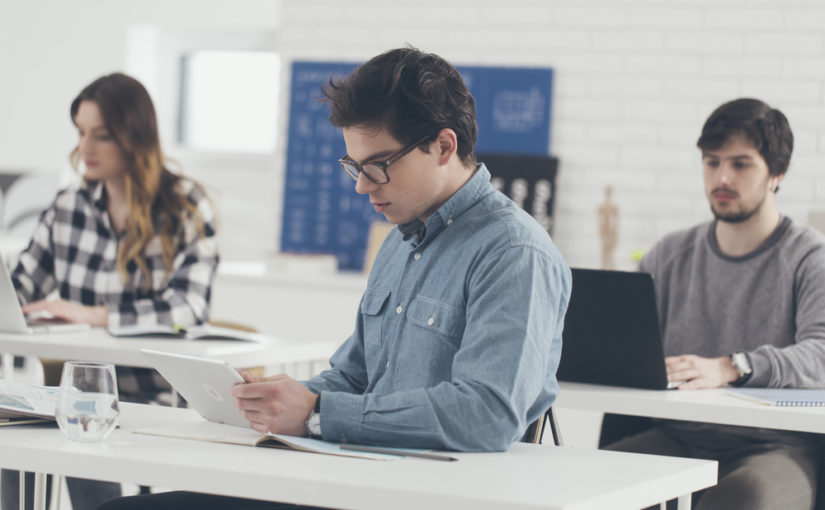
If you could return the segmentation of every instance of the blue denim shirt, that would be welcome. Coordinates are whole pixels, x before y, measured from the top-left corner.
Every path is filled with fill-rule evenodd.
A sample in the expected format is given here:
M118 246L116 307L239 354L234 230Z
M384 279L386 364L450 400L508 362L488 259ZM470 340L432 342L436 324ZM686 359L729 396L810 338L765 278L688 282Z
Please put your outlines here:
M331 368L306 382L308 388L321 395L321 428L324 439L333 441L468 451L502 451L521 438L527 426L552 405L559 390L555 375L561 350L563 321L571 290L570 270L547 233L527 214L491 186L489 173L482 163L471 179L428 219L423 237L405 236L396 228L389 234L376 257L361 304L354 333L330 359Z

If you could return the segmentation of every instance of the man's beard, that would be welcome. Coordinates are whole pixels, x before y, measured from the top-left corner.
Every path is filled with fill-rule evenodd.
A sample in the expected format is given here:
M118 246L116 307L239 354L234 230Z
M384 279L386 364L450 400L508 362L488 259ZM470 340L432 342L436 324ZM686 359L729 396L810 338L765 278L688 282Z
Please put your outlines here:
M714 208L713 203L710 204L711 210L716 220L729 223L742 223L748 220L756 214L761 208L765 200L766 196L764 194L760 201L753 207L749 209L744 209L737 212L727 212L727 213L718 211Z

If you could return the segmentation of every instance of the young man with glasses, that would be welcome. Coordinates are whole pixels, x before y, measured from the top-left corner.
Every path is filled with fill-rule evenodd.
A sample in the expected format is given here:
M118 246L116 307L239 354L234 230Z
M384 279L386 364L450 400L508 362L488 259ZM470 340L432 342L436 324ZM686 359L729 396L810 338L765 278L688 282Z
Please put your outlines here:
M372 205L398 228L390 233L375 258L352 335L330 359L330 369L302 384L284 375L249 381L232 388L238 407L256 431L323 438L327 441L465 451L503 451L522 437L528 424L542 416L559 392L555 374L560 354L563 321L571 289L570 270L548 235L536 221L491 186L489 170L474 160L473 149L477 136L474 101L457 70L439 57L406 47L377 56L340 81L330 81L323 91L331 110L330 123L342 129L348 152L339 163L355 181L355 191L368 196ZM118 501L107 508L282 508L279 504L183 493L167 493Z

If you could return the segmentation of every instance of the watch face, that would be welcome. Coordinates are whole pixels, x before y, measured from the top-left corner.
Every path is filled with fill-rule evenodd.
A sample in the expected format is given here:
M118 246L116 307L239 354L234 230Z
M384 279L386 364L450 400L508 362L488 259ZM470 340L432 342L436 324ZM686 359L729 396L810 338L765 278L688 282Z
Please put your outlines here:
M311 435L316 436L321 436L321 426L320 413L312 412L307 422L307 426Z
M748 358L744 353L739 352L732 355L732 362L734 366L737 370L741 376L743 376L751 373L752 371Z

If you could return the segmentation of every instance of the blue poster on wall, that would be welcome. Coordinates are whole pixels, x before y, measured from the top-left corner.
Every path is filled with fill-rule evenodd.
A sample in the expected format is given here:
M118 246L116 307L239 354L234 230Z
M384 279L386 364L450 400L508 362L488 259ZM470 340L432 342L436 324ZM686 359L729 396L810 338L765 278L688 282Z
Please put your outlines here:
M458 66L459 70L476 103L476 111L479 135L476 147L476 152L546 156L550 154L550 129L552 86L552 68L522 68L474 67Z
M364 262L369 226L372 222L385 220L383 215L375 213L367 198L354 192L354 181L339 167L337 160L347 152L341 132L328 123L328 107L319 100L321 85L329 80L330 76L345 76L360 64L354 63L293 62L292 67L281 242L281 251L296 253L323 253L336 255L340 270L360 270ZM458 67L475 100L479 127L479 138L475 151L491 153L549 155L552 85L552 69L543 68Z

